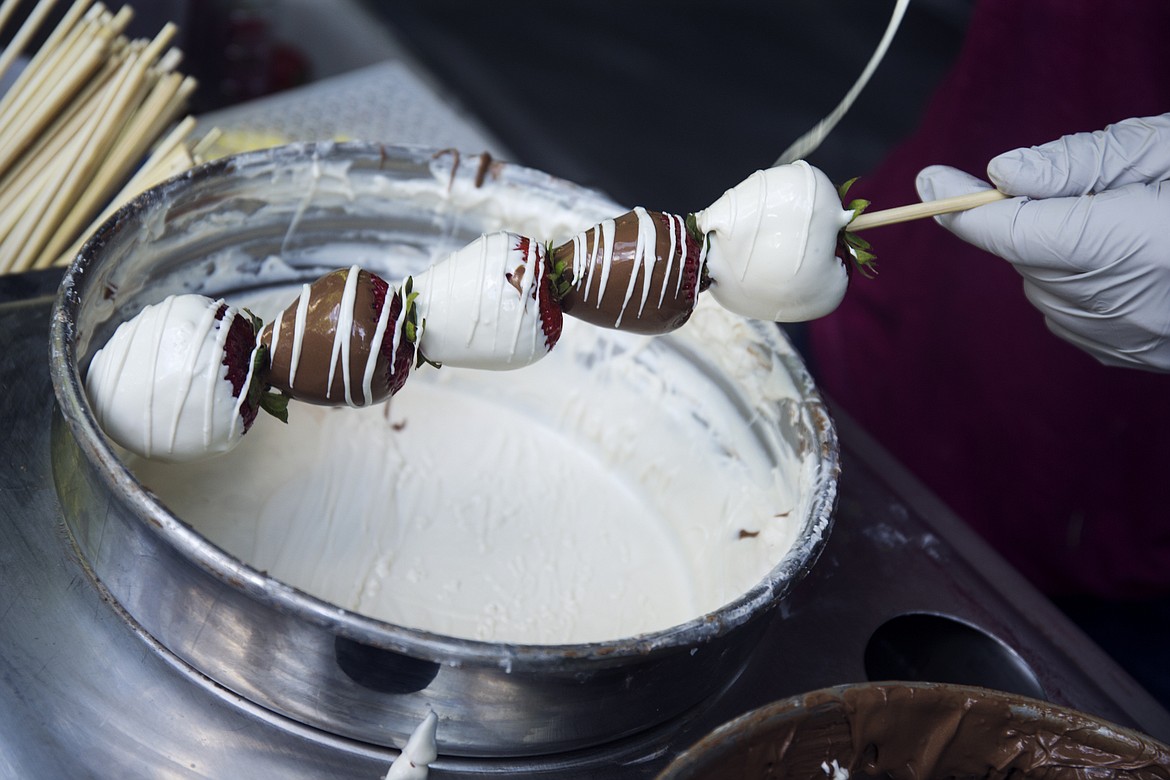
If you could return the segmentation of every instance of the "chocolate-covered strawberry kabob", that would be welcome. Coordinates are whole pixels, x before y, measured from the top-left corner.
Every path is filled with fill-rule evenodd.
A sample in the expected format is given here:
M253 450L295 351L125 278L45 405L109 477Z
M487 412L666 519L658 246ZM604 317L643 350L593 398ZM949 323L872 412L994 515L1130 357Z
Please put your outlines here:
M564 312L600 326L647 334L663 334L684 325L706 287L723 307L750 317L789 322L823 315L839 304L849 277L847 262L836 255L839 247L864 269L872 259L866 244L844 228L867 204L858 201L845 208L824 174L802 162L755 173L706 209L688 218L639 208L594 226L553 249L511 232L484 235L398 288L357 267L332 273L303 288L300 297L258 334L251 324L244 340L216 342L210 353L226 355L220 362L205 357L185 318L155 317L148 309L120 327L109 345L95 356L87 384L101 423L116 441L141 455L179 460L222 452L236 444L260 406L275 409L289 397L320 404L365 406L398 392L416 361L486 369L512 369L529 365L547 354L559 340ZM119 393L124 379L142 389L132 402ZM195 384L208 388L201 403L189 404ZM183 366L177 378L159 373L160 366ZM191 311L215 303L198 296L192 297ZM165 311L187 311L187 305L170 302ZM240 366L247 366L247 378L239 380Z

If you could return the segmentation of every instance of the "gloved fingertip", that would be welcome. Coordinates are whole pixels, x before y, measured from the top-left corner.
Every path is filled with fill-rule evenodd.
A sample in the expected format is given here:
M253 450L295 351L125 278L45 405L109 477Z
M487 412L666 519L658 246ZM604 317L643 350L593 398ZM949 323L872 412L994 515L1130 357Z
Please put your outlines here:
M987 183L958 169L943 165L932 165L923 169L916 178L916 187L920 196L925 201L967 194L990 188Z
M1022 172L1030 168L1029 150L1023 149L1016 149L997 156L988 163L987 172L989 178L996 188L1008 194L1017 195L1016 186Z
M934 178L945 166L934 165L926 168L919 172L916 178L916 189L919 196L922 201L929 201L935 199L935 183Z

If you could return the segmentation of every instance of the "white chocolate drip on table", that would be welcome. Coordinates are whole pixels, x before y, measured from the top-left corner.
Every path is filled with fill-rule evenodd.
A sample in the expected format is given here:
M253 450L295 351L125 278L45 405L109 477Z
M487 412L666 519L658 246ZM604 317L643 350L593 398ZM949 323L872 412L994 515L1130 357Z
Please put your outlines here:
M436 740L437 716L432 709L415 729L386 774L383 780L427 780L429 773L429 764L435 761L438 757Z

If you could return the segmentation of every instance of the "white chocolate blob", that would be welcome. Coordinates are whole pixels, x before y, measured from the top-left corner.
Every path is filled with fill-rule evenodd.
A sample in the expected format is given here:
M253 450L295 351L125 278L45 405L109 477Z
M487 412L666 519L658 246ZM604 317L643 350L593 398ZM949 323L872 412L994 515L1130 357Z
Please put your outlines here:
M455 252L414 278L414 289L420 293L416 303L419 323L424 323L418 346L427 359L444 365L494 370L522 368L536 362L550 351L542 325L537 296L538 287L544 275L544 249L539 243L509 232L497 232L483 236ZM526 251L519 248L522 241L527 243Z
M234 449L245 431L239 409L246 392L236 398L223 361L228 331L238 310L230 305L218 321L215 314L224 303L195 294L171 296L160 303L146 306L137 316L120 324L108 343L94 355L86 376L86 389L98 424L118 444L143 457L173 462L194 460ZM251 380L250 369L244 388Z
M836 189L825 174L802 160L757 172L727 192L706 209L695 214L697 224L711 242L705 259L712 284L707 292L726 309L751 318L781 322L799 322L817 318L832 312L843 298L849 280L846 266L836 255L838 233L852 219L853 213L842 208Z
M415 729L386 774L383 780L427 780L429 772L429 764L437 759L436 729L437 725L437 717L432 709Z

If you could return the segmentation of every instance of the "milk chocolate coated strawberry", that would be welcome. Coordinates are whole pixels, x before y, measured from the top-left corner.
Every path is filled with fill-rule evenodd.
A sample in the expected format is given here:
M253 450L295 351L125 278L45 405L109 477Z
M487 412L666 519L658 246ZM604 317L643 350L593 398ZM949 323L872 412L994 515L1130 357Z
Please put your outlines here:
M646 334L659 334L675 330L686 322L694 308L698 294L706 285L703 269L702 244L687 228L684 217L648 210L639 207L614 219L604 221L553 250L552 265L554 280L564 313L599 326Z
M415 326L412 291L394 289L378 276L354 266L349 269L335 271L304 287L299 298L261 331L260 341L269 351L271 363L268 379L271 386L294 398L315 404L361 406L381 401L397 392L404 385L415 356Z

